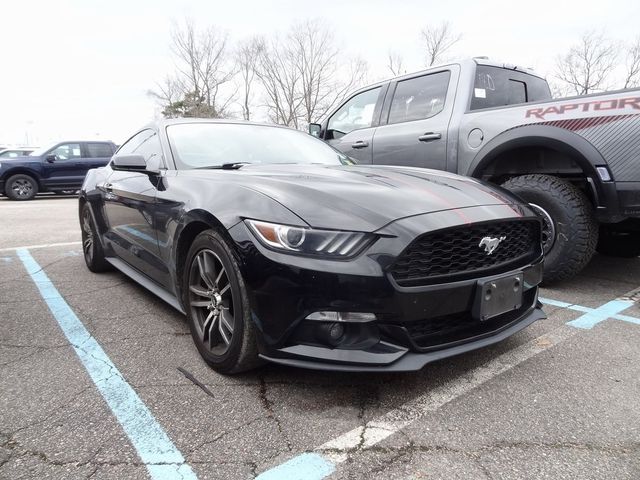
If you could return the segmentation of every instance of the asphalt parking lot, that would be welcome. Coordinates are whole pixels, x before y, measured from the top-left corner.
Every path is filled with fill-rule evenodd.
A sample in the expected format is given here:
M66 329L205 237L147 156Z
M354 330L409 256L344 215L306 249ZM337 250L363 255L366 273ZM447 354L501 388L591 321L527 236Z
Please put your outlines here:
M548 317L496 346L433 364L413 374L344 374L299 370L273 365L235 377L223 377L207 367L194 348L183 317L119 272L95 275L86 270L80 250L76 199L45 197L29 202L11 202L2 196L0 208L0 478L129 478L272 479L369 478L401 479L506 478L640 478L640 259L616 259L597 256L578 278L542 292ZM79 332L86 337L79 343L74 340Z

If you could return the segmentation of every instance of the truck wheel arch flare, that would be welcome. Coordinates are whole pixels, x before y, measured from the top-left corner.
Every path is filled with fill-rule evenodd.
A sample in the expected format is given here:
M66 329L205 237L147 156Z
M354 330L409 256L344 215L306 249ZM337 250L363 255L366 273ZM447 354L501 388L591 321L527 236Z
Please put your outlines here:
M478 152L468 168L467 175L480 178L489 165L501 154L511 150L529 147L536 148L541 147L554 150L569 156L576 162L587 176L592 178L599 186L600 180L595 167L607 164L601 154L590 142L573 132L557 127L542 125L525 125L508 130L498 135L491 140Z

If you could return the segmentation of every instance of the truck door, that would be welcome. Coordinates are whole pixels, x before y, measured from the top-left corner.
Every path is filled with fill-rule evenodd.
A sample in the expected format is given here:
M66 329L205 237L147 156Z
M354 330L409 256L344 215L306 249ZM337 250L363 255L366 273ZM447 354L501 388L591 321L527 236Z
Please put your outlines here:
M382 105L386 85L375 87L356 94L348 100L328 119L326 130L323 137L327 142L346 154L356 159L360 164L372 163L372 142Z
M447 130L452 109L454 87L450 88L451 70L444 70L400 80L392 83L389 88L389 94L382 111L382 117L373 139L373 163L422 167L446 170L446 158Z
M80 143L76 142L74 143L66 143L60 144L43 155L43 181L47 187L60 189L65 188L77 188L81 185L86 172L83 168L82 163L82 149Z

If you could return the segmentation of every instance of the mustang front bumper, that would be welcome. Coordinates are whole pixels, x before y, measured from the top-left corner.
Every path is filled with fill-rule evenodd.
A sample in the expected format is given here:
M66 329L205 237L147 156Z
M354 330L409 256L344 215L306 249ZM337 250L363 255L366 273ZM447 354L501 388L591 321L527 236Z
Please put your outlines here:
M257 241L242 222L229 230L236 244L238 258L248 292L252 318L259 333L260 357L276 363L315 369L345 371L417 371L428 363L499 342L545 316L538 301L538 285L542 279L543 265L541 257L506 272L458 281L421 286L401 287L384 268L417 236L409 227L418 224L425 231L424 221L413 217L405 222L401 220L386 228L390 236L381 238L358 258L341 262L283 254L266 248ZM522 300L518 306L481 322L475 310L482 285L511 276L521 280ZM340 321L318 321L316 312L345 312L373 314L372 318ZM504 210L484 207L477 212L479 216L504 215ZM328 329L337 323L341 324L339 338L333 338ZM437 214L424 215L438 221Z

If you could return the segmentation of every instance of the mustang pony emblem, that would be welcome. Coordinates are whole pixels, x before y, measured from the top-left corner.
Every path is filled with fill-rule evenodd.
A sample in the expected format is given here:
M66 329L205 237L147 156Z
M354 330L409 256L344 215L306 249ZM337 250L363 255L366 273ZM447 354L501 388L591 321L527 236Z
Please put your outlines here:
M504 236L497 238L487 236L487 237L482 238L478 246L483 247L487 255L491 255L502 241L507 238Z

